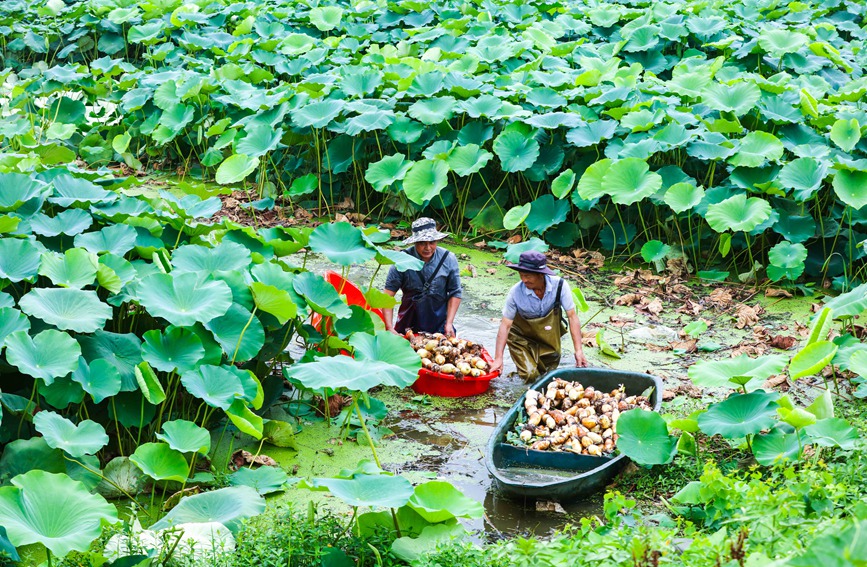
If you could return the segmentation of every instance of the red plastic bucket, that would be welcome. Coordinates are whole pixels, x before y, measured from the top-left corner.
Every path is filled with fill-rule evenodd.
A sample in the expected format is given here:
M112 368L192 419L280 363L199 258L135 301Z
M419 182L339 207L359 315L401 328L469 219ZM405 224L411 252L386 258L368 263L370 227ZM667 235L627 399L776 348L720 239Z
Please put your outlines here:
M481 394L489 389L490 381L500 375L500 370L476 377L465 377L458 379L452 375L433 372L422 367L419 371L419 378L412 384L412 389L418 393L444 397L466 397ZM490 365L494 362L487 350L482 347L480 357Z
M323 276L335 289L340 295L344 295L348 305L356 305L377 315L383 322L385 321L382 309L376 308L371 308L363 293L359 288L336 272L332 271L326 271ZM321 327L323 318L321 314L314 312L311 316L311 325L320 332L324 332ZM326 321L325 326L325 334L332 334L332 330L330 321Z

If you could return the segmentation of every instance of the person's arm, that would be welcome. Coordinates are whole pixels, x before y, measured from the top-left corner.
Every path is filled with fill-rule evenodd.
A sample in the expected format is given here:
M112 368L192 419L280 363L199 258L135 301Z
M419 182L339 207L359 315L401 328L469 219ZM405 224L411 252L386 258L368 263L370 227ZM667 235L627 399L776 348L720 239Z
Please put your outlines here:
M383 308L383 313L385 325L386 330L394 333L399 334L394 330L393 319L393 307ZM395 296L396 292L385 288L384 293L385 293L393 297Z
M453 325L456 314L461 301L461 296L452 296L447 301L447 314L446 321L444 326L445 334L450 337L455 336L454 325Z
M490 369L490 372L501 370L503 365L503 360L505 348L510 330L513 323L513 319L509 319L504 316L501 320L496 339L495 348L495 357Z
M576 309L572 309L566 312L569 324L569 329L574 348L576 367L587 367L589 364L583 352L581 325L577 313Z

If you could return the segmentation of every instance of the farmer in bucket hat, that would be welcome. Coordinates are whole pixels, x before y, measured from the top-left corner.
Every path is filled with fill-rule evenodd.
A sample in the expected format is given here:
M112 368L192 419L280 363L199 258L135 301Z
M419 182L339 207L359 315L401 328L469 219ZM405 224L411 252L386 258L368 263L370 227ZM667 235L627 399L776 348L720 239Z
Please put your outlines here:
M455 336L454 321L461 299L462 290L457 259L453 253L437 246L438 241L446 238L448 234L437 230L435 220L423 216L412 223L412 235L404 241L404 245L414 245L403 251L425 263L421 270L398 271L397 266L391 266L386 278L385 293L394 296L399 289L403 292L397 318L393 323L393 309L384 309L385 329L402 335L409 329L420 332L440 332L450 336Z
M561 355L561 337L567 333L566 322L563 317L564 310L574 347L576 367L586 367L588 363L582 348L580 324L568 283L547 267L547 257L536 250L521 253L518 264L506 264L519 273L521 281L513 286L508 294L496 340L495 357L491 371L502 368L504 351L506 345L521 377L528 382L559 366Z

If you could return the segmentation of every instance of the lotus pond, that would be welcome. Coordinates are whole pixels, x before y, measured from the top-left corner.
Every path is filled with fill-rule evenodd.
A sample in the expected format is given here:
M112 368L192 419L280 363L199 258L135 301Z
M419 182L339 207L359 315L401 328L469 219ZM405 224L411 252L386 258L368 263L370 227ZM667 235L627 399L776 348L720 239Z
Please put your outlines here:
M858 565L867 563L863 398L867 397L864 264L867 215L865 4L853 1L621 2L418 1L5 0L0 12L0 562L55 565L555 565L596 562L621 565ZM584 346L593 365L653 372L665 379L662 413L625 414L618 424L619 448L636 464L602 496L579 504L508 502L493 493L481 460L485 437L524 387L513 375L497 379L490 393L470 400L444 401L409 391L421 363L411 347L323 280L322 271L334 270L360 284L372 307L390 307L394 300L380 291L386 268L418 269L420 263L398 249L411 218L432 214L453 234L466 291L458 322L461 332L492 347L502 300L515 275L501 264L528 249L543 250L573 286L584 327Z

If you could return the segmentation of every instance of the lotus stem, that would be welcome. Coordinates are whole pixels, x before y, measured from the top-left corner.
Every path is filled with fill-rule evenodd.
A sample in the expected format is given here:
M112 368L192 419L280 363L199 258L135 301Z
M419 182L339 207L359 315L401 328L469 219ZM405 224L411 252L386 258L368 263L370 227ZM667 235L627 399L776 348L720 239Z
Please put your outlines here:
M241 332L232 357L231 364L235 365L234 364L241 345L241 343L245 333L251 324L256 313L258 307L254 305L254 308L249 319L243 328Z
M381 470L382 467L372 439L367 428L363 415L358 404L357 397L353 395L353 405L356 412L359 418L361 427L366 436L374 458L376 464Z

